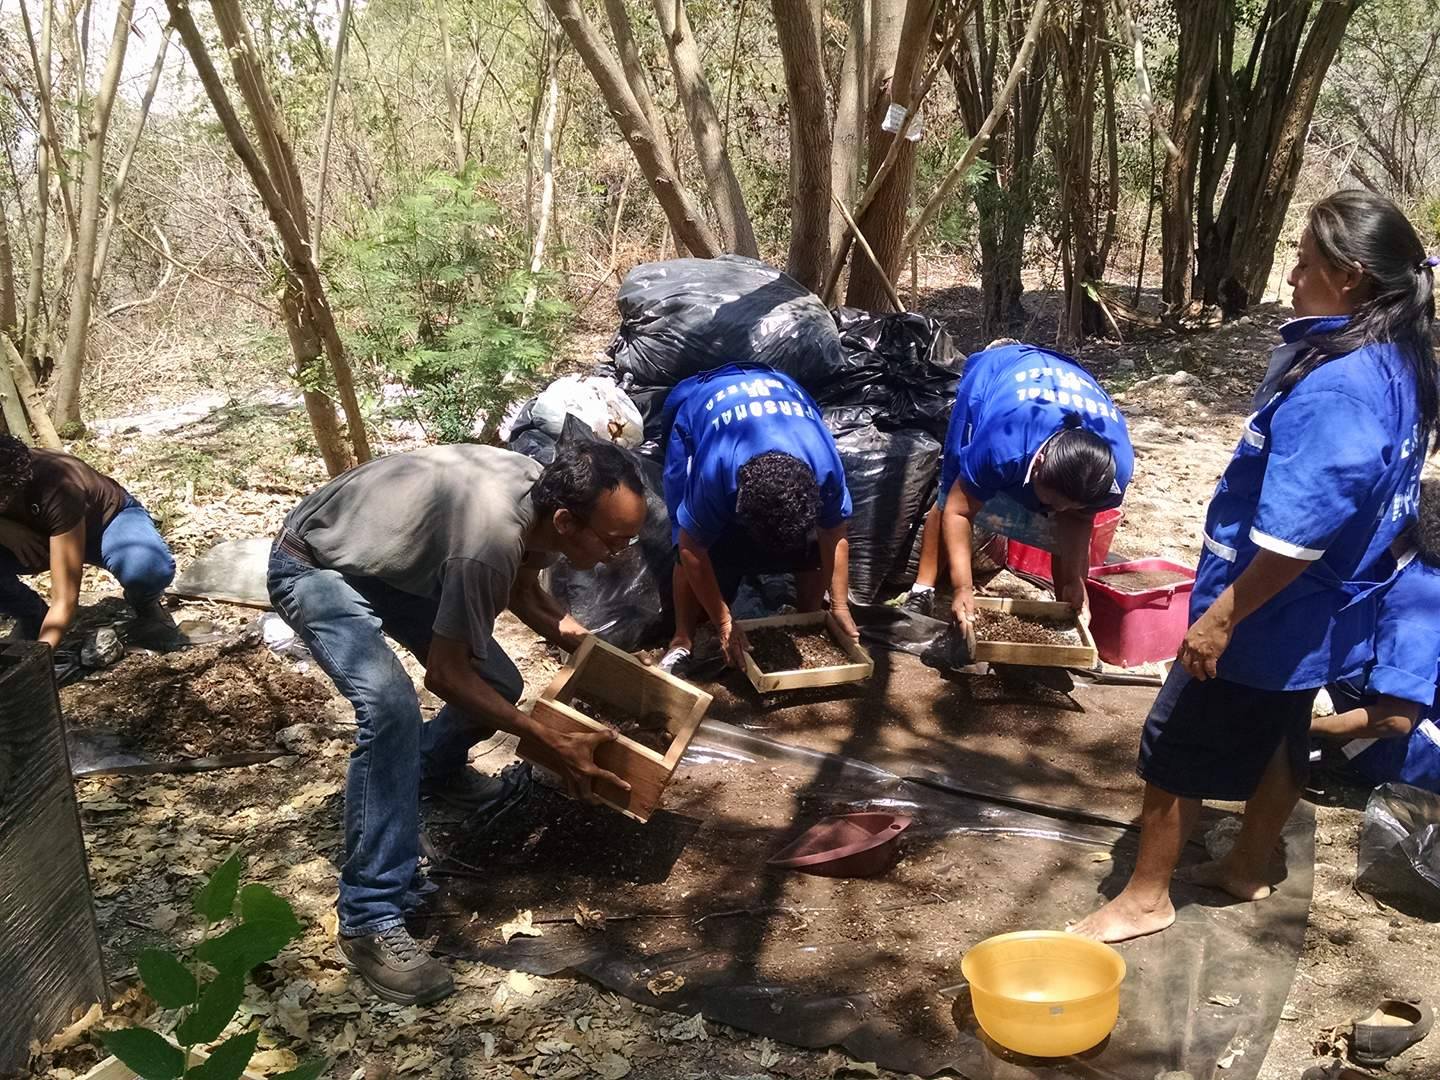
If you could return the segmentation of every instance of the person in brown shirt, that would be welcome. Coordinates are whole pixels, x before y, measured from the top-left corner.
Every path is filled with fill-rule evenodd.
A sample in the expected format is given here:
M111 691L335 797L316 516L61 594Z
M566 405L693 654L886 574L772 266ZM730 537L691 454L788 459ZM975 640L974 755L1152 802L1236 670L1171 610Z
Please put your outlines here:
M0 435L0 613L16 618L18 637L43 641L55 649L76 616L83 565L102 566L118 580L138 617L130 632L131 638L174 634L174 624L158 601L174 577L175 564L171 553L145 508L117 482L73 456L54 450L32 449L12 435ZM49 604L19 579L21 575L50 571L53 585Z

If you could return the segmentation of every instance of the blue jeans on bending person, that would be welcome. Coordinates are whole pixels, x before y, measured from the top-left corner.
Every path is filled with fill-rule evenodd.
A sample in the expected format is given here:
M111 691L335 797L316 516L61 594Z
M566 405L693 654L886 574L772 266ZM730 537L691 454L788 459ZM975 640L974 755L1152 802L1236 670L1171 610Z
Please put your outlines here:
M385 639L388 634L424 663L428 655L437 602L399 591L377 579L359 577L309 565L283 550L272 549L267 584L275 610L291 626L355 711L358 729L347 775L345 798L345 859L341 871L338 912L341 934L350 936L375 933L404 923L405 895L415 877L419 853L419 791L422 778L437 778L449 771L466 768L469 748L494 734L494 729L448 705L423 724L414 683ZM493 640L477 672L509 702L519 702L524 682L510 658Z
M175 565L172 554L143 505L131 496L98 537L87 537L86 564L102 567L117 579L128 602L137 609L159 598L174 579ZM17 635L28 640L37 637L48 609L47 602L19 578L27 572L8 548L0 546L0 613L17 619Z

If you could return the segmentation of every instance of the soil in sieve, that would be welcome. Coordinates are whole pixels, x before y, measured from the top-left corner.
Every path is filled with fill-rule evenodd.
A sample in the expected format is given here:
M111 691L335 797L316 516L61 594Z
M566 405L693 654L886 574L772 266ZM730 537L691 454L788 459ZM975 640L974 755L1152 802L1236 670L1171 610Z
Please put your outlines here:
M591 718L607 725L633 741L663 754L668 750L673 737L670 731L666 728L667 718L664 713L654 712L638 717L618 707L605 703L599 703L583 698L575 698L570 703L571 707Z
M853 663L852 659L830 636L828 630L823 627L801 630L793 630L781 627L763 627L747 632L752 659L762 672L769 673L847 665Z
M1002 612L978 607L976 611L976 633L979 641L1067 646L1081 645L1081 639L1073 621L1046 617L1029 616L1023 617L1011 612Z

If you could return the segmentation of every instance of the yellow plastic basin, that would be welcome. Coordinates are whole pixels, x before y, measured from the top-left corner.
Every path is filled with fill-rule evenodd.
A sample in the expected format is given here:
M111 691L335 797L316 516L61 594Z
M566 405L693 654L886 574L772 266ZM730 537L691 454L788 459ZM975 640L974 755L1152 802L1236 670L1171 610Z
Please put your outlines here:
M981 1028L997 1043L1015 1052L1038 1057L1059 1057L1083 1052L1104 1040L1116 1025L1119 1008L1119 988L1127 971L1121 954L1107 945L1058 931L1024 931L988 938L970 949L962 959L962 973L969 984L974 1011Z

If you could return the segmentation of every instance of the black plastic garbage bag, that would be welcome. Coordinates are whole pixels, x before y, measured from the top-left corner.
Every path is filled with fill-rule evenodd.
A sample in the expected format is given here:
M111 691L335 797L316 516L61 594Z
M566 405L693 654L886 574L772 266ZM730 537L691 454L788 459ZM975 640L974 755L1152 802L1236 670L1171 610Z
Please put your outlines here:
M658 459L637 454L636 459L646 491L647 517L638 542L615 557L588 570L578 569L562 558L542 573L542 583L582 625L613 646L629 652L665 643L673 625L671 579L673 560L669 518L662 495L662 466ZM596 439L591 429L572 416L567 416L560 440L561 445L573 439Z
M840 369L840 338L834 320L819 298L783 272L743 256L726 255L712 259L679 259L639 265L627 275L616 297L622 322L608 351L623 385L632 393L672 386L686 378L729 363L762 363L789 375L812 392Z
M554 458L556 441L549 433L545 432L533 418L532 413L536 398L531 398L523 404L511 427L507 445L510 450L530 457L544 465L548 465Z
M1440 913L1440 796L1409 784L1389 783L1374 789L1367 804L1358 850L1356 886L1399 908L1428 918Z
M824 385L811 389L822 405L874 405L880 407L879 425L892 428L918 427L943 440L964 359L948 333L933 319L917 313L874 314L850 308L838 308L832 314L841 338L840 371Z
M859 603L871 603L881 597L891 574L905 566L923 518L934 500L941 446L938 440L921 430L885 431L874 425L833 428L854 507L848 528L850 593ZM853 424L855 417L849 408L836 416L837 423Z

